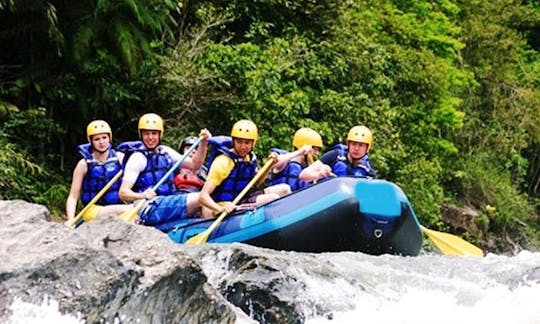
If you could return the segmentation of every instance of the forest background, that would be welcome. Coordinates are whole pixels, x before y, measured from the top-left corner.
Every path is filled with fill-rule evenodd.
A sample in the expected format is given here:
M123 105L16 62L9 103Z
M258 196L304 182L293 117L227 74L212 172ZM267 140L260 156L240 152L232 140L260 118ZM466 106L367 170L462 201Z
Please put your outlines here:
M246 117L258 124L261 137L255 151L265 157L272 146L292 150L291 137L299 127L311 127L322 134L326 149L343 140L350 127L361 124L371 127L375 138L370 157L379 177L397 183L406 192L421 222L428 227L458 234L493 252L511 252L524 248L537 250L540 245L540 1L490 0L428 0L212 0L208 1L138 0L92 0L64 1L0 0L0 199L21 199L46 205L59 218L63 217L72 171L79 157L75 146L86 141L85 127L93 119L106 119L113 128L115 144L137 138L137 120L143 113L156 112L166 119L164 143L176 147L182 138L206 126L214 135L229 134L232 123ZM454 206L474 211L473 222L461 227L443 221L443 211Z

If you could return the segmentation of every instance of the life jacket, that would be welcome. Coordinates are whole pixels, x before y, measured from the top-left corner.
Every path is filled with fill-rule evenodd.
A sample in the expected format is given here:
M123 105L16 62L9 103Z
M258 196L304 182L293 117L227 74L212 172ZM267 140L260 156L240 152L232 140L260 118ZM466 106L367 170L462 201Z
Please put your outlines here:
M346 145L342 144L338 144L333 147L338 153L336 159L332 165L332 172L338 176L344 176L348 175L360 177L376 177L375 171L370 164L368 155L366 154L362 157L359 163L355 165L350 164L347 158L348 149Z
M213 199L217 202L234 200L237 196L247 185L251 180L255 174L257 169L257 158L253 151L249 153L250 160L248 161L240 157L231 150L232 146L232 138L225 136L217 136L212 138L208 141L211 146L210 154L208 159L210 167L214 159L221 154L223 154L231 158L234 162L234 166L227 178L223 180L221 184L217 186L211 195Z
M106 161L97 161L92 154L92 148L90 143L78 145L77 149L87 163L87 172L83 180L82 187L81 200L84 205L88 204L97 194L122 168L116 152L110 144L109 149L109 153ZM118 192L120 187L121 181L116 181L108 190L96 203L100 205L106 205L123 203L119 197Z
M296 161L290 161L286 166L281 172L277 173L270 172L268 179L269 181L269 185L275 185L285 183L290 186L292 191L295 191L300 189L305 188L311 185L311 183L304 181L300 180L299 177L300 172L306 167L307 167L307 163L300 163ZM272 148L270 151L279 154L285 154L289 153L288 151L276 148Z
M232 137L228 136L219 135L217 136L212 136L208 141L208 156L206 160L206 168L209 169L213 161L218 155L222 154L222 149L229 150L227 149L232 148L233 143L232 142Z
M204 184L206 171L204 165L195 175L190 169L181 169L175 177L174 182L178 190L184 192L189 192L200 191Z
M144 145L142 141L129 141L118 145L117 149L125 153L127 157L125 160L134 152L140 152L145 155L147 161L145 169L140 173L132 189L135 192L142 192L149 188L151 188L161 180L174 164L169 154L163 150L162 146L158 146L157 152L148 150ZM176 193L176 188L173 181L173 175L171 174L169 178L155 190L156 194L165 196Z

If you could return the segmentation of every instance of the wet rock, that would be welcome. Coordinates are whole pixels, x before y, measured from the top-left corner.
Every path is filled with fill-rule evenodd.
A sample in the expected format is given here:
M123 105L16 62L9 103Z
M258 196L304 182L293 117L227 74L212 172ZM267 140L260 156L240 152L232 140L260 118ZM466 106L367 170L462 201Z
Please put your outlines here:
M173 243L167 236L155 229L124 222L112 217L104 217L81 226L75 230L51 221L47 208L21 201L0 201L0 319L0 323L9 318L10 307L15 298L38 305L46 298L57 300L61 312L77 315L88 323L247 323L256 321L262 323L302 323L312 317L332 318L336 303L320 300L312 292L318 290L321 282L331 286L335 280L341 281L341 275L331 264L316 258L238 244L181 245ZM361 289L362 284L352 275L347 283ZM337 310L353 306L339 301Z
M282 252L252 247L242 244L229 244L227 245L214 245L198 251L193 249L186 251L196 259L204 261L205 257L212 260L223 260L221 264L214 262L202 265L213 285L222 293L225 298L259 323L303 323L309 317L324 317L331 319L333 315L327 304L315 299L307 292L318 288L311 286L313 282L310 278L320 278L325 281L332 281L341 275L336 273L325 263L313 258L302 258L302 265L298 264L296 258ZM222 275L216 277L211 277L216 271ZM308 283L300 278L307 279Z
M480 231L476 222L476 218L480 215L479 211L470 207L460 207L453 205L442 205L442 220L452 225L457 228L460 228L475 234L479 234Z
M154 229L127 223L111 217L104 217L96 221L84 224L75 231L62 224L50 222L50 215L45 207L21 201L0 201L0 261L0 322L9 315L9 307L15 298L35 304L40 304L46 296L58 301L62 312L78 314L89 323L112 322L232 323L247 317L229 304L220 293L207 284L205 275L195 261L183 253L183 246L174 244L166 236Z
M236 250L232 256L230 264L235 272L235 276L221 283L221 290L225 297L232 303L261 323L302 323L304 319L303 315L295 309L295 304L280 297L280 288L287 286L292 287L300 285L295 278L289 277L279 271L280 270L271 266L265 257L259 258L247 254L240 250Z

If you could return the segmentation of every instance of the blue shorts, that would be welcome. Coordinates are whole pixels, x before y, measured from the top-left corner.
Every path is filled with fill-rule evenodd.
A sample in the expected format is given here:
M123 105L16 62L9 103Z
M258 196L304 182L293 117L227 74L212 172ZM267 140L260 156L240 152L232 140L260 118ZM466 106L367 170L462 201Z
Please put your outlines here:
M156 197L155 199L148 202L146 204L141 210L139 214L140 223L147 226L154 226L159 229L163 230L160 225L170 224L187 217L187 194L174 194L176 195L160 196Z

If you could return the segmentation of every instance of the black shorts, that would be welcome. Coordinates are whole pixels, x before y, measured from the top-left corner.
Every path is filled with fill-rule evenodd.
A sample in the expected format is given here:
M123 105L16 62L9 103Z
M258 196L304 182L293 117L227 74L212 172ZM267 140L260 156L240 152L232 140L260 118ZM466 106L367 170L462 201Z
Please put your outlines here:
M258 196L264 194L264 190L255 190L257 191L249 192L248 191L247 197L243 198L240 202L239 204L250 203L255 203Z

